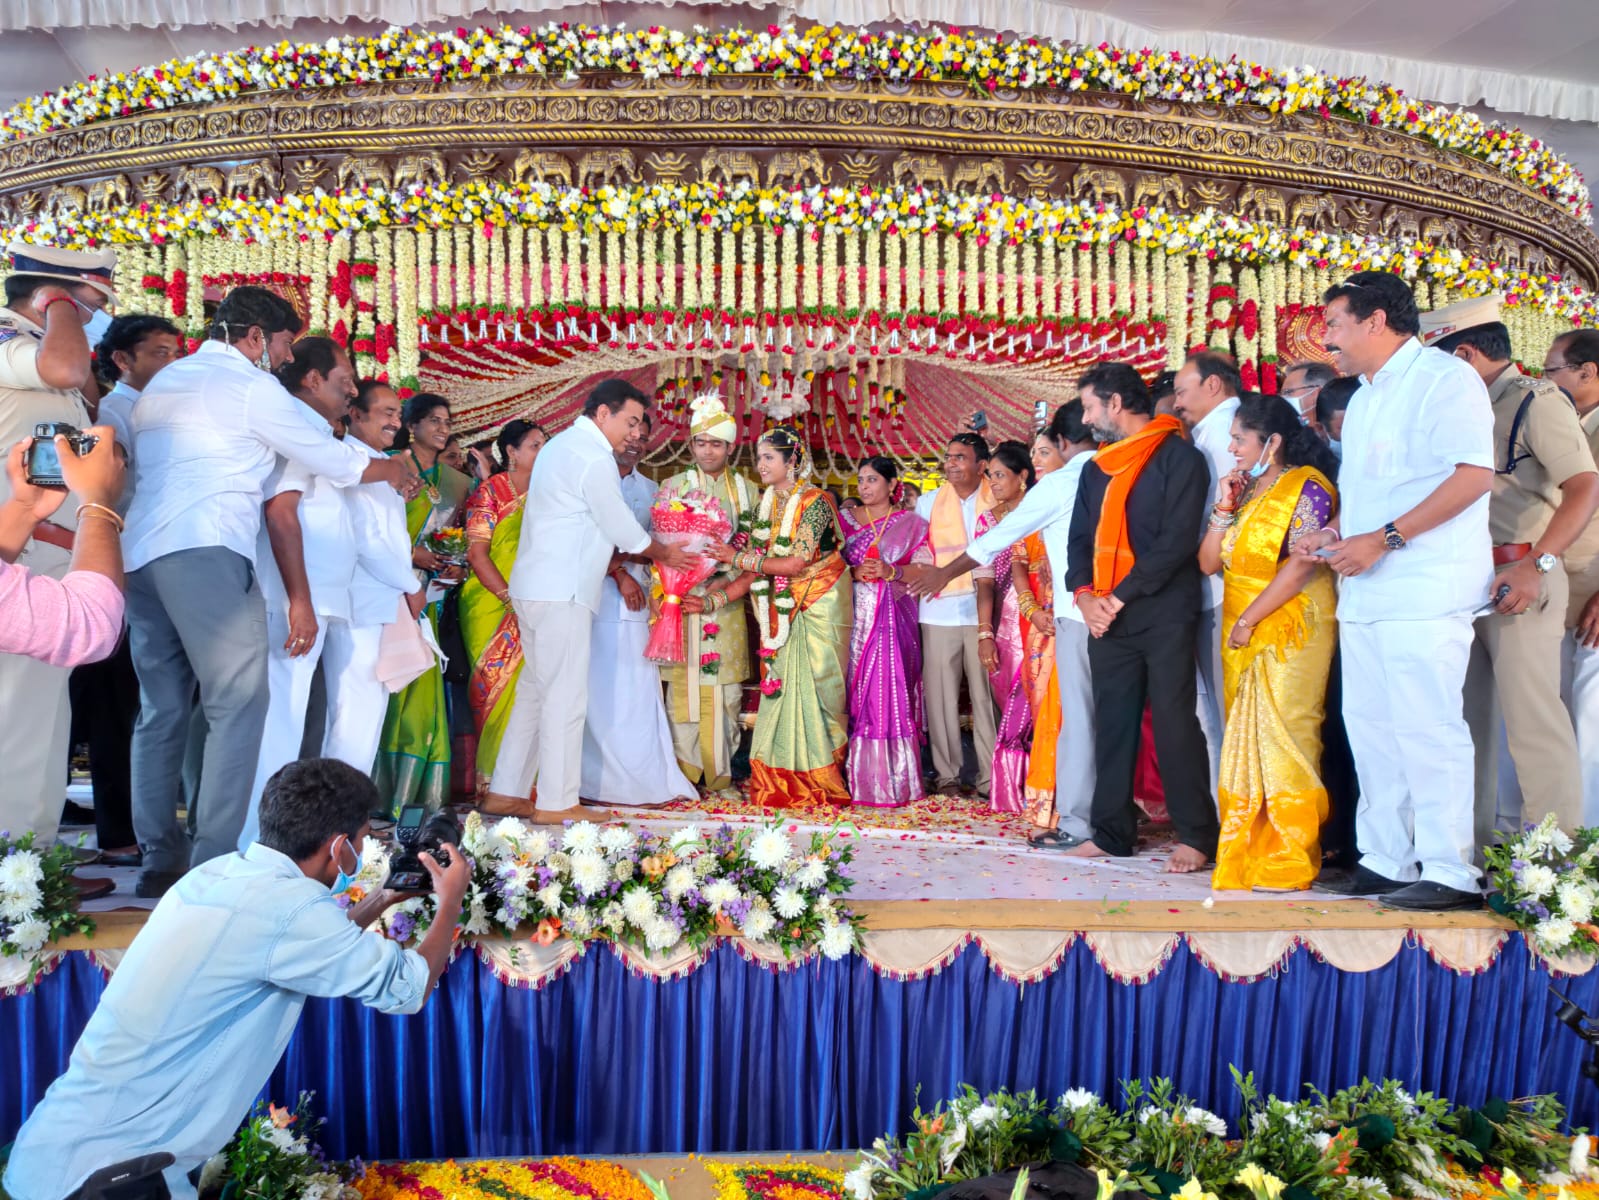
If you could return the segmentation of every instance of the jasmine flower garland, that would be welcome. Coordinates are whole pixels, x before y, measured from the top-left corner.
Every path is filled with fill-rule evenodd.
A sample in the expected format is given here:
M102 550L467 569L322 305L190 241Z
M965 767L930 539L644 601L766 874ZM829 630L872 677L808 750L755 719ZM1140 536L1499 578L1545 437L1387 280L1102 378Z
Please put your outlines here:
M785 645L789 637L792 614L796 607L789 578L763 575L757 577L749 592L758 622L762 649L773 654ZM774 535L772 519L778 491L775 487L765 490L752 532L752 542L767 542L772 557L786 557L792 552L795 529L801 509L802 489L797 486L789 496Z

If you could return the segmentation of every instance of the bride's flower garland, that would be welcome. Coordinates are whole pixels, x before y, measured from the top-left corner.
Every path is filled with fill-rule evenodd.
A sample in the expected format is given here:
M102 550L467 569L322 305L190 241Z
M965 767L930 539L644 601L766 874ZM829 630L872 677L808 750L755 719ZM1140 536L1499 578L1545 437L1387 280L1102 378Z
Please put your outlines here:
M1475 157L1552 199L1580 220L1589 219L1589 192L1579 171L1535 137L1460 109L1414 101L1398 89L1360 77L1331 77L1306 66L1284 68L1170 52L965 33L955 28L929 33L769 25L763 30L732 29L683 31L548 23L540 27L459 29L452 34L392 27L377 37L350 36L198 55L89 79L21 102L0 117L0 137L24 137L139 113L231 99L242 94L411 80L450 82L506 74L574 77L579 71L635 73L647 79L760 74L898 82L918 80L962 82L979 91L1107 91L1146 100L1256 105L1284 114L1309 111L1408 133Z
M907 312L935 303L938 241L951 236L1039 249L1046 305L1054 302L1056 280L1070 303L1071 250L1099 246L1116 253L1129 246L1191 259L1197 272L1214 261L1256 266L1275 263L1333 271L1390 270L1474 295L1502 292L1511 306L1529 306L1587 325L1599 323L1599 302L1554 272L1517 270L1428 242L1277 226L1210 209L1190 215L1142 206L1126 210L1063 199L966 194L913 187L760 189L743 182L731 187L673 184L580 190L541 183L472 182L406 191L374 188L355 193L293 195L271 204L243 197L181 205L144 205L120 212L79 214L64 223L47 214L4 231L71 248L102 244L159 248L217 237L265 242L334 236L387 227L444 234L432 239L438 280L452 279L449 258L454 231L519 225L540 230L572 229L567 246L586 236L594 243L581 249L597 281L607 254L590 235L634 230L705 231L699 248L685 231L683 303L712 305L713 274L718 262L711 231L758 221L777 230L784 272L781 339L789 341L798 309L837 308L837 276L816 281L815 259L807 258L804 295L789 293L798 251L813 253L812 237L839 232L852 239L880 234L883 243L904 242L907 293L901 302ZM469 298L438 294L422 309L463 306ZM1166 274L1169 295L1188 288L1180 270ZM348 248L334 258L342 267ZM591 308L608 308L598 296Z
M790 634L792 614L796 607L790 579L761 574L751 586L749 592L757 619L762 649L769 657L785 645ZM774 538L772 521L777 489L771 486L765 490L752 532L752 544L769 544L768 554L775 557L786 557L792 552L795 529L801 509L802 488L798 483L787 499Z

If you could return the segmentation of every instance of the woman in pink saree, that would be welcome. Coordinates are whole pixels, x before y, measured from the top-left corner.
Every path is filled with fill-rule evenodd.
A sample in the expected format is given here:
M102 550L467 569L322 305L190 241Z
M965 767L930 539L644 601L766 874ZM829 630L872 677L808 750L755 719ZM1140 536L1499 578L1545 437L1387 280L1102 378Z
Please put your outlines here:
M848 783L853 805L896 808L923 797L921 754L923 700L917 601L899 580L906 565L933 561L926 547L927 523L915 513L898 509L898 467L892 459L878 455L862 462L857 476L861 507L842 513L845 561L852 570L855 614L851 643L849 698L851 729L848 760Z
M973 572L977 593L979 654L990 681L1000 716L991 768L990 808L994 811L1022 813L1026 808L1026 785L1034 724L1030 689L1024 668L1027 656L1022 622L1012 567L1015 546L1002 551L992 563ZM996 446L985 474L995 500L993 508L978 519L976 530L978 537L1000 522L1019 502L1036 478L1029 447L1018 441L1005 441Z

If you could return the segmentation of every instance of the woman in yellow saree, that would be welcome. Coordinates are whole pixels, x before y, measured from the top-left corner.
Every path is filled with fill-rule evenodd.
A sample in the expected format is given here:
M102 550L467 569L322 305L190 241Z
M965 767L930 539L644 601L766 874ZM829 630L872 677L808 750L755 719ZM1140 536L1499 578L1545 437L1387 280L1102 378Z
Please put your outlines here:
M705 553L741 568L745 573L708 599L717 607L750 591L760 635L762 672L760 705L751 750L750 800L760 807L847 806L851 800L841 772L848 745L848 674L853 617L852 579L841 554L843 539L836 510L827 492L809 485L810 456L801 434L782 425L764 434L758 445L757 470L766 487L747 551L735 552L732 547L715 541Z
M410 803L439 809L449 801L451 749L444 679L437 664L391 698L382 733L374 778L391 815ZM413 566L442 582L457 582L464 568L445 562L424 545L430 534L453 525L469 490L470 480L444 463L440 457L452 427L448 401L437 394L420 393L407 400L404 411L405 445L391 453L407 456L423 481L423 490L407 504L407 527L413 546ZM426 610L437 633L439 603L433 602Z
M474 665L466 691L478 733L475 789L481 798L492 774L522 662L519 628L510 604L507 581L515 559L522 524L523 506L533 465L548 436L543 427L520 418L507 422L496 439L497 469L472 493L465 510L464 523L471 574L462 586L458 604L463 641Z
M1327 793L1319 774L1325 693L1336 639L1335 592L1330 569L1314 560L1288 557L1295 542L1329 523L1336 509L1335 462L1325 447L1283 398L1251 395L1241 403L1234 421L1231 446L1239 467L1220 482L1217 500L1200 553L1200 566L1209 573L1225 573L1222 631L1226 724L1221 757L1219 797L1221 832L1212 884L1215 889L1300 890L1310 887L1320 869L1319 831L1328 814Z

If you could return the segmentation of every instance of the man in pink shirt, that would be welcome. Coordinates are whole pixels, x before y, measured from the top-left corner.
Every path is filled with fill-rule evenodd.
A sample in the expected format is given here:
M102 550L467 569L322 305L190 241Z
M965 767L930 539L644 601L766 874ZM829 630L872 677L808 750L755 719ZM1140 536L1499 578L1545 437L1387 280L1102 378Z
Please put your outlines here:
M40 487L27 482L26 461L34 439L25 438L8 449L5 472L10 495L0 506L0 655L15 655L64 669L104 659L114 651L121 635L124 603L120 534L123 522L114 507L123 490L125 466L111 427L99 426L87 431L99 440L85 457L77 457L66 438L58 437L55 444L67 488ZM71 494L79 523L69 570L60 580L16 564L38 525L55 515ZM114 891L112 880L73 878L82 898L91 899Z

